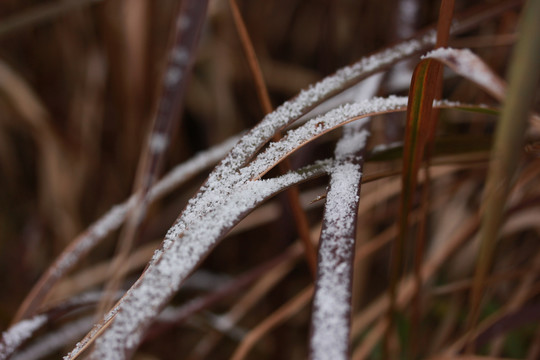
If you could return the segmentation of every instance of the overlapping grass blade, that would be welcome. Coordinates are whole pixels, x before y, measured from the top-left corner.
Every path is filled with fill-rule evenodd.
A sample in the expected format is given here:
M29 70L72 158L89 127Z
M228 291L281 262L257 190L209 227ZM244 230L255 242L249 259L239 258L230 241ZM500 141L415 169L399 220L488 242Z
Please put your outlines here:
M336 162L330 171L330 184L326 199L325 209L319 247L317 276L312 315L312 322L310 344L310 359L349 359L349 345L352 289L353 257L356 240L356 229L358 208L363 165L366 151L369 121L362 121L344 126L344 134L337 144L335 151Z
M176 19L176 23L173 27L174 42L170 51L162 85L162 91L156 115L146 145L141 152L133 192L135 199L135 204L130 210L124 227L120 235L115 256L111 263L111 277L105 287L105 292L97 310L97 319L112 306L112 296L118 289L122 280L121 269L125 263L147 211L149 203L149 191L160 175L166 152L169 147L171 135L178 127L190 76L193 66L202 28L206 18L207 0L191 0L181 2Z
M263 74L249 35L237 4L235 0L229 0L229 2L235 23L254 80L258 97L265 114L271 113L273 109L267 87L265 83ZM304 247L306 260L314 277L316 272L316 251L310 238L309 224L306 216L300 204L299 195L299 191L297 187L290 187L286 192L289 205L293 215L296 228L301 241ZM280 164L280 173L283 174L291 170L291 167L287 160ZM277 141L281 138L281 133L276 133L273 140Z
M135 204L135 197L133 196L124 202L115 206L94 223L84 232L77 236L49 267L23 301L14 319L15 322L34 314L47 294L60 279L68 272L90 251L112 232L120 227L124 221L129 211ZM167 194L185 182L204 169L218 162L234 145L240 137L233 137L214 147L200 153L185 163L174 168L167 174L151 189L149 202L153 202Z
M248 157L243 147L247 144L248 149L253 149L256 143L263 140L258 132L250 132L236 146L229 155L210 176L200 192L192 199L175 224L169 231L164 241L162 249L157 251L149 265L143 274L126 295L107 317L102 326L98 325L82 344L69 355L69 359L76 357L99 332L92 356L98 358L107 354L114 354L121 359L128 352L134 351L150 322L178 289L186 278L225 234L250 211L264 200L287 187L316 175L326 168L327 164L311 171L290 173L277 178L253 181L254 177L259 177L286 155L308 141L330 130L362 117L368 117L381 112L403 109L406 99L391 97L387 99L377 99L341 107L310 121L297 129L293 130L277 143L271 145L250 164L237 170L231 169L231 162L240 166L239 159Z

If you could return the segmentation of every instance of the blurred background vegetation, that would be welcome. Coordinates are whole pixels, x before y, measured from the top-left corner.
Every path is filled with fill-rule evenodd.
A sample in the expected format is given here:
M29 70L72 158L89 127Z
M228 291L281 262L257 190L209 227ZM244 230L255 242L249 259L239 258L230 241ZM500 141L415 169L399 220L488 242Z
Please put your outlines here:
M4 330L32 285L67 244L110 208L130 195L140 154L154 116L178 0L81 0L75 1L5 0L0 3L0 328ZM365 55L399 41L436 22L440 2L420 0L277 0L238 2L262 68L274 107L295 95L301 89ZM258 100L227 1L211 0L182 116L166 158L165 170L253 125L265 115ZM213 284L243 272L280 253L297 238L292 217L279 207L277 216L269 210L261 215L264 220L227 238L206 260L203 269L211 273ZM438 276L421 326L442 336L430 338L422 347L437 346L459 333L466 314L467 288L441 288L448 282L470 278L474 262L465 255L452 261ZM479 206L486 165L436 179L433 201L453 205L434 212L429 234L438 239L446 236ZM451 46L473 48L501 77L505 75L521 7L515 6L450 41ZM227 297L208 312L144 345L140 352L151 358L173 358L188 351L207 331L217 331L208 324L208 317L234 306L236 297ZM307 307L264 339L252 358L293 359L305 358L309 324L309 311ZM137 246L161 239L190 197L206 177L202 174L151 208ZM500 244L496 257L498 272L530 273L536 266L530 256L538 251L539 230L524 227ZM307 265L302 261L256 306L239 326L248 330L312 281ZM389 251L386 246L356 269L355 309L359 310L387 288ZM360 236L370 239L396 221L398 196L383 196L360 220ZM441 130L449 134L492 134L493 118L482 114L469 115L442 112ZM539 326L528 324L506 334L500 356L525 358ZM373 143L389 143L403 138L404 115L392 115L374 121ZM481 103L493 101L474 86L454 77L445 81L444 98ZM331 135L292 158L295 166L332 154ZM485 313L502 308L514 288L511 282L501 281L492 291ZM77 267L76 272L111 258L116 236L112 236ZM380 92L407 95L407 83L387 75ZM456 0L456 14L506 1ZM238 343L228 337L212 352L211 359L228 358ZM324 192L324 179L304 185L306 204ZM315 203L307 208L312 227L320 218L323 208ZM174 301L178 303L208 290L196 288L182 291ZM538 160L538 149L532 149L525 160L530 163ZM377 184L368 184L361 192L377 191ZM385 169L385 164L372 163L368 169ZM449 325L448 313L457 324ZM448 324L448 335L441 329ZM404 68L415 66L405 61Z

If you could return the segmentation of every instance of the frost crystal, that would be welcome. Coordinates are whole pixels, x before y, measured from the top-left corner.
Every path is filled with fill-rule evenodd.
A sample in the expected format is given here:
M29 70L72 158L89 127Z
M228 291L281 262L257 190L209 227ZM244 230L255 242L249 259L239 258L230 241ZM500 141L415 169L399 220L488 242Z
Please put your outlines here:
M365 58L353 65L342 69L300 93L297 97L285 103L266 117L254 128L246 134L209 176L206 183L189 203L177 221L169 230L163 243L162 251L156 253L143 275L133 286L115 310L116 314L109 325L97 339L91 359L124 359L127 350L133 350L138 345L145 330L186 278L223 235L246 213L270 196L287 187L314 175L314 171L287 174L280 177L266 180L252 180L303 143L349 121L354 117L368 116L372 113L397 110L407 104L405 98L376 99L355 104L344 105L323 116L306 123L302 128L291 132L281 141L271 145L250 164L246 166L247 161L279 130L290 124L316 105L365 77L379 71L403 58L412 55L435 41L435 33L431 32L421 39L406 41L396 46ZM73 358L81 350L79 345L67 358Z
M0 343L0 358L6 358L19 346L26 340L31 337L34 332L42 326L44 325L47 320L47 316L43 315L39 315L29 319L20 321L4 332L2 333L2 337Z
M330 172L330 185L326 200L320 243L316 286L312 318L312 335L310 343L310 354L312 359L339 360L348 358L349 330L353 254L355 239L356 214L358 208L360 184L362 176L362 160L361 155L365 150L369 133L365 128L369 122L369 117L344 126L342 137L337 144L334 152L336 161ZM381 79L365 82L365 87L358 94L358 98L373 96L377 91ZM383 109L398 108L407 100L399 98L374 99ZM371 101L365 100L358 104L363 104Z
M428 53L422 58L431 58L440 60L446 64L459 74L476 83L499 100L503 99L505 95L505 84L480 58L468 49L439 48Z

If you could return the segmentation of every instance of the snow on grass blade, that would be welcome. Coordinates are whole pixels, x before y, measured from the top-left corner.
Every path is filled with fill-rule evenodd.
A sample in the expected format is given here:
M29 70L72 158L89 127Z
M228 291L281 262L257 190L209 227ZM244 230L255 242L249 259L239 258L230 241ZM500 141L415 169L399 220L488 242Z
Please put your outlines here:
M350 66L342 68L332 75L324 79L307 89L302 91L293 99L284 103L273 112L269 114L254 128L241 141L218 168L215 173L223 174L233 172L244 164L280 129L292 123L317 105L337 94L372 74L379 72L403 59L431 46L435 43L435 31L429 31L419 39L408 40L364 58Z
M230 176L248 160L280 129L291 123L312 108L321 102L340 92L366 77L382 70L386 67L433 44L435 40L435 32L429 31L422 38L405 41L395 46L361 59L359 62L339 70L333 75L326 78L308 89L303 91L294 99L285 103L276 110L268 115L248 134L242 138L240 142L221 163L213 174L214 178L209 178L208 183L212 184L214 179L220 179ZM209 188L205 185L196 197L197 199Z
M134 351L145 329L160 310L179 288L181 284L225 234L246 214L267 198L287 187L320 174L329 167L332 161L324 161L277 178L265 180L253 180L253 177L271 167L293 148L306 142L310 136L319 136L323 132L354 120L354 116L369 116L377 113L377 109L387 111L396 110L404 110L406 98L391 97L385 99L377 98L372 101L347 105L323 116L325 125L319 125L320 129L312 133L314 128L320 121L311 121L305 124L304 130L293 130L295 136L286 136L279 142L287 145L278 150L264 152L251 164L242 170L232 171L225 168L231 156L222 162L210 176L199 192L191 199L179 218L167 234L161 250L157 250L145 272L132 287L116 308L110 312L105 322L97 325L94 329L65 359L73 359L93 340L95 335L103 331L103 335L97 340L94 357L99 358L108 354L110 359L123 359L126 352ZM255 143L260 134L250 132L237 144L236 148Z
M414 247L414 267L415 280L417 285L412 308L410 329L415 329L419 331L412 331L408 343L405 347L409 357L414 358L418 356L420 339L422 336L419 324L421 320L422 304L420 297L422 280L420 272L425 250L427 227L427 220L429 213L430 191L430 175L429 168L435 140L435 133L439 116L439 111L433 107L433 100L442 99L443 66L429 59L424 61L429 61L427 78L432 77L433 83L428 86L423 86L424 100L420 114L429 116L422 131L425 135L419 134L418 138L425 138L422 151L425 164L425 172L426 178L421 191L421 207L423 215L418 225L418 232L416 236ZM448 46L448 42L454 12L455 0L441 0L437 29L437 39L435 47L440 48ZM392 330L390 326L385 339L385 352L390 353L390 334ZM416 82L417 78L413 75L412 81ZM408 167L404 167L402 171L408 171ZM407 118L407 127L411 119Z
M320 242L317 278L312 315L312 333L310 343L310 358L315 359L349 359L349 344L352 277L353 267L353 258L356 236L356 224L362 174L363 159L367 140L369 133L366 128L370 122L367 118L344 127L344 134L336 146L335 152L336 162L330 171L331 176L329 190L327 194Z
M6 359L25 341L31 337L33 333L47 322L48 317L45 315L37 315L37 316L17 323L4 332L2 334L0 341L0 360Z
M145 330L186 278L204 258L222 236L250 211L267 198L288 187L323 173L329 167L329 162L320 162L317 166L296 172L292 172L274 179L254 181L239 177L225 179L220 183L207 182L207 191L199 194L195 201L191 200L182 215L166 236L161 250L157 250L147 269L119 303L107 316L103 323L96 326L92 331L65 359L74 359L98 334L102 334L96 341L91 357L95 359L123 359L137 347Z
M52 354L62 348L70 344L72 344L79 338L84 335L93 324L93 316L87 316L68 323L57 330L49 333L40 338L36 341L20 352L16 353L10 360L30 360L41 359Z
M278 142L270 143L267 149L263 152L248 166L239 171L251 177L260 178L281 160L303 145L332 130L349 122L357 120L362 117L366 117L394 111L401 111L405 110L407 102L407 97L390 96L386 98L373 98L350 104L346 104L308 121L299 128L288 131L284 137Z
M30 292L19 309L14 322L33 314L51 288L92 249L109 234L121 226L129 210L136 203L133 196L123 203L115 206L74 240L59 256ZM222 159L238 140L240 137L233 137L206 151L200 153L187 162L176 167L163 177L150 191L150 202L154 201L167 194L202 170Z
M275 111L265 117L258 125L245 135L209 177L206 183L192 199L164 240L163 249L158 251L146 271L128 293L123 302L108 316L112 323L99 339L94 350L95 357L109 353L112 358L123 358L127 352L134 351L140 340L141 334L158 311L179 287L181 283L227 230L243 215L265 198L259 193L250 193L259 181L252 181L244 175L252 173L254 169L242 172L238 170L280 129L291 123L316 105L328 98L342 91L356 82L434 43L436 34L431 30L419 40L410 40L363 59L351 66L342 69L301 93L294 99L285 103ZM78 347L66 358L72 358L82 349ZM236 197L239 193L245 195L243 200ZM272 157L274 163L280 160ZM112 314L119 312L112 320ZM254 183L248 186L247 181Z
M342 137L336 145L334 153L336 164L331 170L329 191L327 195L319 248L319 260L313 307L309 356L313 359L345 359L349 357L349 346L352 290L353 264L356 235L356 226L363 164L366 152L366 144L369 133L367 129L370 125L370 118L363 119L344 125ZM377 74L362 82L354 95L356 100L364 100L373 97L380 87L382 77Z
M301 181L313 175L310 171L299 173L291 173L275 179L251 181L254 176L273 166L279 159L304 142L351 120L356 116L368 116L377 112L404 109L406 98L391 97L386 99L378 98L356 104L346 105L306 124L301 128L292 131L277 144L288 144L279 148L270 148L246 168L226 174L220 171L226 161L211 174L202 189L190 202L177 222L169 231L164 242L162 250L157 251L146 272L132 288L118 308L118 313L111 322L110 326L97 341L94 356L99 357L109 353L122 358L125 351L133 351L140 341L143 330L179 287L181 283L216 244L219 239L245 214L269 196L296 182ZM258 139L258 134L250 133L244 137L244 142L252 143ZM71 356L75 354L81 349L77 349ZM242 145L242 140L237 147Z
M460 75L475 83L491 95L498 100L503 100L506 90L506 84L499 76L492 71L484 61L468 49L439 48L428 53L422 58L428 58L435 59L443 63Z
M31 337L36 330L42 327L47 323L51 323L70 314L75 313L89 307L95 307L103 296L103 291L92 291L75 297L69 298L68 300L58 303L51 307L44 310L39 314L29 319L22 320L14 324L2 334L0 341L0 360L8 359L17 348L25 341ZM117 292L113 295L113 299L120 299L124 292ZM91 327L92 323L90 323L86 326L85 333ZM47 343L41 343L38 347L47 347Z
M147 143L140 155L133 192L135 196L135 203L128 213L125 223L118 240L115 257L111 261L110 270L111 276L106 283L103 297L97 309L97 316L101 315L111 307L113 295L120 286L123 278L121 269L125 264L149 205L149 191L159 177L169 143L171 135L178 126L190 75L193 67L196 50L199 42L201 30L206 18L208 0L189 0L181 2L178 13L175 17L176 25L173 29L175 41L169 53L169 57L162 85L162 90L158 108Z
M239 170L242 174L258 179L269 171L280 161L309 142L345 124L353 122L366 117L380 115L384 113L406 111L407 97L390 96L386 98L377 97L365 100L356 103L346 104L308 121L297 129L291 130L279 141L270 143L267 149L261 153L247 166ZM463 110L476 111L485 108L487 112L492 109L482 106L465 104L443 100L438 100L433 102L434 108L454 108Z

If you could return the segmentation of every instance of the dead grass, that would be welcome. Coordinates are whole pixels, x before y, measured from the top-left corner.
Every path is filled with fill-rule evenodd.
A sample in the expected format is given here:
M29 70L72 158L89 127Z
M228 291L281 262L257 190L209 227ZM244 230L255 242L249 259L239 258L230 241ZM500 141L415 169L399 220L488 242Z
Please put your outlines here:
M398 359L536 359L539 355L538 253L540 197L538 182L539 105L538 74L505 76L514 63L534 69L538 30L527 30L523 6L537 6L538 1L456 2L452 17L456 22L448 37L437 44L473 50L435 53L421 63L445 68L441 90L419 71L411 88L410 78L422 55L434 48L437 24L444 38L449 14L439 17L439 4L411 0L368 2L280 1L264 2L211 0L206 8L198 1L11 1L0 4L0 330L0 359L57 358L73 350L76 342L85 339L83 357L185 359L294 359L309 358ZM339 72L334 83L324 78L370 54L380 52L407 38L420 39L417 48L391 52L354 73ZM92 315L105 312L121 297L114 310L91 334ZM430 115L424 108L439 96L452 101ZM263 135L252 129L237 146L221 142L251 128L268 131ZM388 96L406 96L410 88L419 90L406 101ZM165 184L157 181L182 164ZM145 301L137 297L143 290L153 292ZM508 154L503 166L493 154ZM291 98L296 107L276 106ZM520 92L528 78L530 85L525 95ZM279 171L273 169L282 159L287 162ZM384 99L357 103L377 95ZM401 175L414 179L401 185ZM179 227L168 230L178 216ZM121 325L131 317L136 325ZM348 195L338 192L348 185ZM419 99L427 93L428 104Z

